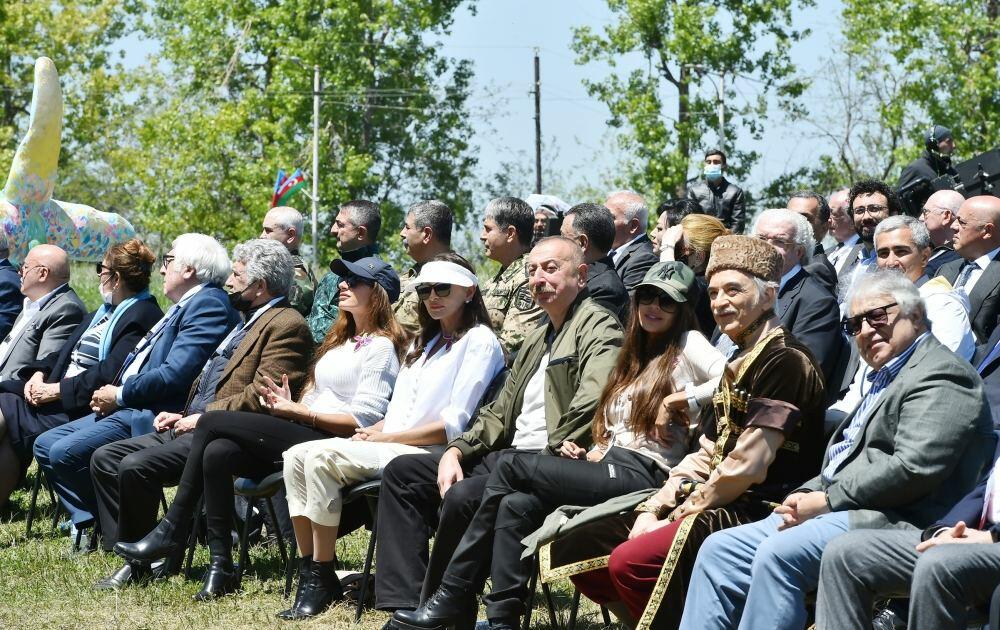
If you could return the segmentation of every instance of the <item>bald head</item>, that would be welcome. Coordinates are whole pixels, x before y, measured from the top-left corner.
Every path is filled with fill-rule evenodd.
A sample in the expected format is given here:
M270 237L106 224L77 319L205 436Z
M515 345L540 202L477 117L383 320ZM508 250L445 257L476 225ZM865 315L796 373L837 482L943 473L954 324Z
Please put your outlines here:
M953 225L959 209L965 200L963 196L956 191L948 189L937 191L930 196L924 204L920 218L927 228L934 247L951 243L954 234Z
M829 219L829 233L839 242L843 242L855 235L855 227L849 209L849 189L844 188L835 192L829 197L828 201L831 211Z
M648 208L643 197L635 191L613 191L607 198L604 204L611 212L614 219L615 229L615 237L612 247L616 248L630 241L641 233L645 233L648 221Z
M985 195L970 198L964 201L959 209L957 218L953 225L954 238L953 242L955 251L967 260L973 260L995 249L1000 247L1000 198Z
M60 247L48 244L41 244L31 249L23 262L21 269L22 284L21 289L22 294L34 301L39 299L69 280L69 262L67 253Z

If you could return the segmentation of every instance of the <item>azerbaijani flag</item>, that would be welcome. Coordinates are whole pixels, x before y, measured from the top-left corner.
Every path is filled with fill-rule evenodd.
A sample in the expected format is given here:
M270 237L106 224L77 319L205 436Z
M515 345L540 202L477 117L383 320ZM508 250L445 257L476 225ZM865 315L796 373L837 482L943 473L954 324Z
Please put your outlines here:
M306 185L306 181L301 169L296 169L292 175L288 177L283 169L279 169L273 192L271 207L285 205L292 196Z

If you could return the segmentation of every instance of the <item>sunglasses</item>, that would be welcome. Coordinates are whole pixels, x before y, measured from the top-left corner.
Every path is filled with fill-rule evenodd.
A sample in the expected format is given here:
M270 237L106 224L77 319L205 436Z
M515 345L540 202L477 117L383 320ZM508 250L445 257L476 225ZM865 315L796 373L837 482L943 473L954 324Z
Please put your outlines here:
M370 286L374 286L374 281L354 274L349 274L343 279L349 288L354 288L360 284Z
M439 297L447 297L451 291L451 284L443 283L439 283L437 284L423 284L416 287L416 292L420 300L425 300L430 298L432 290Z
M95 270L98 276L102 275L106 272L110 274L110 273L114 273L114 269L110 267L104 265L100 262L95 263Z
M862 325L862 321L867 321L872 328L876 328L884 326L888 323L888 316L887 309L898 305L895 303L891 303L886 305L872 309L868 311L852 317L846 318L842 321L843 328L848 335L855 336L861 332Z
M636 292L636 300L641 305L649 305L657 302L660 309L664 311L671 311L675 310L677 304L669 295L662 291L654 288L641 287Z

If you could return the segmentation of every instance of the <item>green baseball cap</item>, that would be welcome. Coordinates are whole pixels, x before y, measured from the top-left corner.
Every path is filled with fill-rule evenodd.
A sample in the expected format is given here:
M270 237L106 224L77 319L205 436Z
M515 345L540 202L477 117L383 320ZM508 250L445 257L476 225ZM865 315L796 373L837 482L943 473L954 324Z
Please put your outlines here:
M675 302L688 302L688 292L695 279L695 274L690 268L681 262L670 261L656 263L648 270L642 282L637 285L636 289L645 286L650 286L661 290L671 297Z

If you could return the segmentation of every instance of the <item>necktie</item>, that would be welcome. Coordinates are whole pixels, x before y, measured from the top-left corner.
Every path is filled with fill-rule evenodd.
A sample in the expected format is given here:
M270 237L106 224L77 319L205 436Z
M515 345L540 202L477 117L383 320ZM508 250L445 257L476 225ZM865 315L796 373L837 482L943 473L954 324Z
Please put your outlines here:
M954 287L956 289L963 289L965 285L968 281L973 271L979 268L977 263L974 260L965 262L961 271L957 278Z
M998 342L980 363L977 368L977 370L981 375L984 370L987 367L999 357L1000 357L1000 342Z

